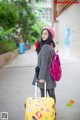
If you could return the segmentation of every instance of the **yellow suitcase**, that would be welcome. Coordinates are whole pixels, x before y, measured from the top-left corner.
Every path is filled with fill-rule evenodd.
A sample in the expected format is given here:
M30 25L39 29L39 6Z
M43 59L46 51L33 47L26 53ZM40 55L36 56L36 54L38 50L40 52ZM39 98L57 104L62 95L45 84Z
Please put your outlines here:
M37 87L37 83L36 81L35 90L35 97L31 97L26 100L26 105L25 116L25 120L55 120L56 118L56 117L55 113L56 115L55 110L55 104L54 99L50 97L46 97L46 82L45 85L45 97L37 97L36 91L37 91L36 87L37 89L36 85Z
M27 99L26 102L26 107L25 116L25 120L55 120L55 116L56 118L55 114L54 99L49 97L32 97L34 98L31 97Z

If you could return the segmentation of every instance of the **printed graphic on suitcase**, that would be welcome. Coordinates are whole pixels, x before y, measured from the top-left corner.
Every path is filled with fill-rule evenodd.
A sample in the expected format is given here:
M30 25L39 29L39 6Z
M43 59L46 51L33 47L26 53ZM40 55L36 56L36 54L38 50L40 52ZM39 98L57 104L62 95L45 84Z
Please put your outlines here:
M26 102L26 107L25 116L25 120L55 120L55 103L53 98L49 97L31 97L27 99Z

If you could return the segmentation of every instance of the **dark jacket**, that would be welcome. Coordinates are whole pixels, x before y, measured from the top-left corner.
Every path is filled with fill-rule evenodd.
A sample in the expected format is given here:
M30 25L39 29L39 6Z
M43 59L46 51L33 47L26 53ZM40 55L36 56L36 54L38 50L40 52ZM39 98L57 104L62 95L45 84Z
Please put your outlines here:
M56 87L56 81L54 81L50 75L48 68L48 64L51 64L51 61L54 54L54 52L51 48L50 45L46 44L41 48L41 49L39 53L38 60L38 64L37 65L40 69L38 78L41 79L45 80L46 82L46 88L49 89ZM39 83L38 81L38 87L40 88L44 88L44 84L43 83ZM32 84L35 85L36 75L37 74L35 74Z

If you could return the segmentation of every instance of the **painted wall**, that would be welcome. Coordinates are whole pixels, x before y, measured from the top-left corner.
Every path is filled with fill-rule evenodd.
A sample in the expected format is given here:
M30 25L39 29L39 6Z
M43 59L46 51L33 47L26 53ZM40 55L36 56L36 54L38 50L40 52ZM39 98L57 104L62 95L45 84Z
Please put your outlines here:
M73 56L80 57L80 4L74 4L72 5L63 12L58 18L58 23L54 23L54 27L56 31L56 35L58 36L55 37L55 41L57 37L59 42L58 46L61 52L67 53L66 52L67 49L68 51L68 55ZM70 42L68 48L67 47L65 43L65 39L67 28L69 28L69 32L70 32L69 36L67 36L67 39L71 40L68 42ZM57 26L59 27L56 27Z

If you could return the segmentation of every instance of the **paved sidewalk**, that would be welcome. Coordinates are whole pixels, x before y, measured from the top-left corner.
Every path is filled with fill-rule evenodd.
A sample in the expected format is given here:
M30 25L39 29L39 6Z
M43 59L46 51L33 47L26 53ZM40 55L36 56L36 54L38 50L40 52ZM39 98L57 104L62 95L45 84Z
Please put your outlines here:
M25 111L24 107L24 103L25 103L27 97L34 96L34 87L31 85L34 74L34 69L37 63L37 56L33 48L30 50L26 51L25 54L21 54L10 63L2 68L1 70L0 68L0 112L8 112L8 120L24 120ZM57 120L80 120L80 60L75 58L67 57L63 56L65 55L60 54L61 62L62 64L63 74L62 78L60 82L57 82L56 93L57 102L56 106L57 116ZM74 100L75 102L73 106L69 108L65 105L70 101L68 100Z

